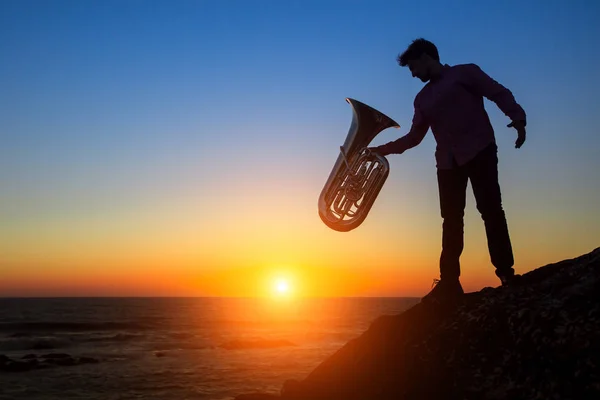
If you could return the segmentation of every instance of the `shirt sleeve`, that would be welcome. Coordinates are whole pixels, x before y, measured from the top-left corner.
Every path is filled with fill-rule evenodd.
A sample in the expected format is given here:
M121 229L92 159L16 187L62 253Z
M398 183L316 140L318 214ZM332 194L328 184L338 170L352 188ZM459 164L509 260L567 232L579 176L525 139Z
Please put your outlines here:
M405 151L420 144L429 129L429 124L418 105L418 96L414 102L414 112L411 129L406 135L396 140L378 147L387 154L401 154Z
M526 121L526 114L522 107L517 103L511 91L496 81L488 75L476 64L467 64L463 66L463 78L466 84L476 93L494 102L505 115L514 121Z

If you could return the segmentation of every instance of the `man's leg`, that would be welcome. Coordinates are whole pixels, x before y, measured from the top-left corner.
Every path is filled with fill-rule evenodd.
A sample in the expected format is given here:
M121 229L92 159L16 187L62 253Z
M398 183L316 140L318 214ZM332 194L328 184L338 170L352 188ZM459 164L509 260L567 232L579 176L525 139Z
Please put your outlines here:
M465 169L456 165L453 169L437 171L441 215L443 219L442 230L442 250L440 258L440 278L442 281L447 280L457 280L460 275L460 264L459 260L463 250L464 244L464 213L466 198L466 189L468 180L468 176Z
M496 275L501 278L514 276L514 264L513 253L505 213L502 206L501 194L498 177L498 166L497 147L494 143L485 149L474 159L467 164L468 172L477 206L484 222L491 261L496 269Z
M443 219L442 230L442 250L440 258L440 279L434 289L421 299L423 303L434 304L450 304L464 293L459 280L460 272L460 264L459 259L463 250L464 212L466 197L466 188L468 180L466 170L455 165L451 170L437 170L441 214Z

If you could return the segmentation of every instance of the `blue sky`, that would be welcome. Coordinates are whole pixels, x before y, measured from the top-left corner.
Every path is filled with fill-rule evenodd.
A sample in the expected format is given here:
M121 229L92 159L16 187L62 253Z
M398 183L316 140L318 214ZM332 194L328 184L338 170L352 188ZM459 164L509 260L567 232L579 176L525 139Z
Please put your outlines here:
M414 38L425 37L437 44L443 63L474 63L511 90L528 115L528 139L522 149L514 150L515 132L505 127L509 120L490 102L486 103L500 147L500 175L507 212L519 255L536 248L531 263L547 262L597 247L600 236L598 173L600 169L598 123L600 80L597 73L600 3L593 1L457 1L306 1L5 1L0 4L0 136L0 219L0 253L7 269L43 242L51 249L50 237L81 235L99 227L86 224L86 217L104 221L96 240L153 218L152 226L177 230L177 222L193 215L208 235L230 209L255 212L244 196L272 205L290 200L289 213L322 229L316 210L317 199L351 123L351 109L343 99L350 96L379 109L400 123L402 129L384 131L372 144L382 144L407 132L412 118L412 101L423 84L394 60ZM420 232L422 240L432 238L423 251L438 252L440 226L433 154L435 143L430 131L422 144L401 156L389 156L392 172L370 216L371 224L345 236L358 241L362 235L405 235L404 231ZM485 248L481 221L469 199L467 223L477 237L466 251L479 261ZM279 229L292 229L293 220L282 223ZM46 236L38 235L41 226L48 226Z

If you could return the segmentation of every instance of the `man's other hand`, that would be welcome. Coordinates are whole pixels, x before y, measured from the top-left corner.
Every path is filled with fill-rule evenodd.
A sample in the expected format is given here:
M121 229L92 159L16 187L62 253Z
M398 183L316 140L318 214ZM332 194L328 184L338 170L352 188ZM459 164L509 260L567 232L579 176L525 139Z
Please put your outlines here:
M526 139L525 121L512 121L511 123L506 126L509 127L514 127L517 131L518 135L517 139L515 143L515 148L519 148L522 146Z

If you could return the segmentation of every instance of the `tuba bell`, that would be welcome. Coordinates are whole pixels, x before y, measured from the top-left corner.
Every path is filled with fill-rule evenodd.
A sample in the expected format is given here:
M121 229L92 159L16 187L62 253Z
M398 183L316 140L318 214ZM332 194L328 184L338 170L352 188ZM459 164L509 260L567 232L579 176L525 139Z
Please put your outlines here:
M320 218L331 229L342 232L347 232L359 226L365 219L389 174L389 163L385 157L368 150L367 147L374 137L384 130L391 127L400 128L399 124L381 112L361 102L350 98L345 99L353 108L353 118L345 142L340 148L340 153L324 187L320 195L318 205Z

